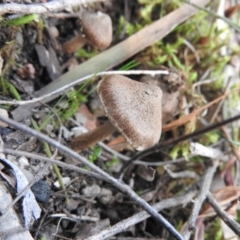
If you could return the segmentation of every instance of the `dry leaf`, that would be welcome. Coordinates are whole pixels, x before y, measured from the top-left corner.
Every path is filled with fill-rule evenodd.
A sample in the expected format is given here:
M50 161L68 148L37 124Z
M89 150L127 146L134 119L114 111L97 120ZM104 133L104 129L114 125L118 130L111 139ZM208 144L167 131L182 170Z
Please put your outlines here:
M28 188L22 198L23 215L24 221L24 228L29 229L31 222L33 216L35 220L39 218L41 214L41 209L36 201L35 197L31 190L29 189ZM0 158L0 162L7 168L11 169L16 179L16 190L17 194L21 192L28 184L28 180L27 179L20 169L12 163L6 159L2 158ZM6 178L3 179L7 180Z
M224 208L233 201L237 199L240 195L240 186L227 186L223 188L214 193L213 194L214 197L218 203L218 204ZM215 212L210 205L206 203L203 207L201 214L200 213L199 217L203 217L215 215ZM229 209L228 208L228 213L232 215L233 216L235 216L236 212L236 204Z
M173 129L185 124L186 123L190 121L191 121L191 119L203 111L221 100L225 98L229 95L236 91L239 91L240 89L236 89L234 90L229 92L221 96L210 102L204 106L200 108L193 111L193 112L186 116L180 118L170 123L163 126L162 131L163 132L165 132Z

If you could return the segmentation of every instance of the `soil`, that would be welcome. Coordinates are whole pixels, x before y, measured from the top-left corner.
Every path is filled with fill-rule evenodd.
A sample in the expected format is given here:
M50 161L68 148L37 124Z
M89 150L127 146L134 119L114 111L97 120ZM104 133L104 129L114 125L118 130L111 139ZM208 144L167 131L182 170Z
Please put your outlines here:
M141 211L140 207L121 192L105 181L84 175L70 169L59 167L59 171L66 189L59 187L58 180L54 167L45 168L46 163L33 157L26 157L26 167L20 164L19 157L9 150L5 157L9 159L30 176L28 181L32 181L34 176L40 173L41 176L31 188L42 210L41 217L32 224L29 230L34 239L85 239ZM60 13L41 15L41 21L31 23L18 26L1 26L0 41L0 51L3 61L0 100L12 100L15 96L6 82L11 83L17 90L22 100L29 100L35 92L45 86L76 66L84 62L89 57L65 53L62 49L63 44L80 33L81 21L75 14L84 10L84 8L77 8L72 12L64 11ZM38 130L36 126L42 126L41 131L64 145L69 146L76 133L92 130L107 120L104 110L96 93L97 84L100 78L96 78L80 92L71 90L66 95L31 110L31 116L22 122ZM122 180L151 205L163 200L176 196L193 186L196 180L187 177L178 179L171 178L163 166L156 166L152 169L146 168L144 174L137 165L131 165ZM69 157L57 152L51 147L46 151L47 147L35 137L8 126L0 128L3 144L5 148L44 156L48 153L55 154L54 158L70 165L86 168ZM119 30L119 19L122 14L128 22L141 24L138 1L108 1L104 3L95 3L87 7L93 11L101 11L110 15L113 25L113 37L112 46L128 37L124 28ZM179 104L185 81L184 76L176 70L172 70L178 80L176 84L167 79L167 87L162 85L165 80L159 84L159 79L146 80L165 89L163 109L164 113L163 120L165 124L178 116L179 112ZM171 239L169 234L154 218L148 218L109 239ZM85 157L114 177L118 177L118 173L125 161L98 145L83 150L79 154ZM192 204L168 208L161 212L172 225L176 226L187 221L191 210ZM115 132L103 142L116 152L128 157L133 156L136 152L119 133ZM183 161L174 165L172 171L177 172L184 171L186 167L194 169L199 175L203 174L206 167L205 163L191 163ZM170 159L168 149L153 153L145 158L144 161L157 163ZM180 129L175 131L166 133L163 138L168 139L183 133L184 129ZM96 50L87 43L83 48L85 52L91 54ZM5 106L10 117L17 105ZM157 20L158 7L152 11L152 21ZM20 204L16 206L17 215L22 216L22 208ZM142 69L147 68L144 59L137 68ZM134 79L144 82L146 77L142 75ZM3 16L5 20L15 16L7 14ZM44 125L45 120L52 116L54 116ZM121 66L134 58L123 62ZM152 172L156 175L151 180ZM149 173L151 181L146 178ZM69 98L72 93L74 98Z

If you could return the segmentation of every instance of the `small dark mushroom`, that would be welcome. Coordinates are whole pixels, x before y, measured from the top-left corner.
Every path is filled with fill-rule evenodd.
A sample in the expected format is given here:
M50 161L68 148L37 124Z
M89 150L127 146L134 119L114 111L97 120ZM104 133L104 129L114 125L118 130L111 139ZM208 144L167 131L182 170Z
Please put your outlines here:
M68 53L72 53L74 52L78 49L84 46L87 42L93 46L94 47L100 50L106 49L111 44L112 40L112 22L110 16L104 13L100 12L95 13L95 12L84 11L82 14L81 20L82 28L82 34L77 35L76 37L70 40L63 45L63 50Z
M135 81L124 76L118 75L110 75L101 80L98 86L98 93L109 120L99 127L85 134L79 136L74 139L71 144L72 150L79 151L104 139L112 133L117 130L123 135L132 146L138 150L142 150L150 147L156 144L160 140L162 125L162 92L160 88L156 86Z

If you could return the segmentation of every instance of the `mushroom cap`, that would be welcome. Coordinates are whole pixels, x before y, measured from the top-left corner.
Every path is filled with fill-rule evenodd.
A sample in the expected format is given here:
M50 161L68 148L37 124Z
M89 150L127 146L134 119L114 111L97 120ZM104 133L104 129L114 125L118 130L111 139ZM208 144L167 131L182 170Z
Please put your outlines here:
M83 33L85 34L86 38L92 46L98 49L104 49L106 48L111 44L112 40L112 21L110 17L106 14L101 12L96 12L98 13L92 12L84 11L82 15L81 21L82 23Z
M161 103L162 99L162 92L160 88L156 86L144 83L138 82L124 76L118 75L110 75L101 80L98 86L98 93L107 115L112 124L116 127L132 146L138 150L143 150L156 144L160 139L162 127L162 107Z

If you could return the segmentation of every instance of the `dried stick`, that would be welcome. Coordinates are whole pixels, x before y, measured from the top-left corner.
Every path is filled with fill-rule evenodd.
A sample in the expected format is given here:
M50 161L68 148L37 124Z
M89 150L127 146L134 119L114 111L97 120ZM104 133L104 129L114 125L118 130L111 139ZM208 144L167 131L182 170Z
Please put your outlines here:
M70 156L86 166L87 166L92 170L100 175L108 182L128 196L151 215L154 218L159 222L177 239L183 240L183 238L177 230L160 214L154 209L145 201L141 198L127 185L119 181L105 172L97 166L92 163L82 156L81 156L67 147L56 141L41 133L36 131L25 125L17 122L11 119L9 119L0 115L0 121L2 121L13 127L14 127L36 137L41 140L46 142L56 148L65 155Z
M124 174L129 166L135 161L147 156L153 153L156 153L160 151L164 148L172 146L182 141L189 140L194 137L200 136L201 135L212 130L220 127L240 119L240 114L237 115L231 118L229 118L221 122L218 122L214 124L212 124L206 127L186 135L183 135L177 138L173 138L168 140L164 142L161 142L152 147L137 153L127 162L122 166L122 168L119 173L119 178L122 179Z
M195 224L200 211L203 203L207 197L209 193L209 191L212 181L213 177L219 162L218 160L214 160L212 161L213 165L212 166L208 168L204 176L203 175L203 180L201 186L201 188L199 194L194 203L193 209L191 214L189 218L187 227L184 229L183 236L185 240L188 240L195 229Z
M210 204L217 214L229 227L230 228L240 237L240 225L225 211L221 209L221 207L211 193L209 193L207 197L207 200L209 204Z
M80 84L81 83L85 82L85 81L94 77L101 76L105 76L114 74L129 75L139 75L144 74L154 76L159 74L168 75L170 71L164 70L122 70L117 70L115 71L105 71L88 75L81 78L78 80ZM36 102L42 101L46 102L46 99L51 97L53 93L49 94L47 94L40 97L37 97L30 100L25 100L21 101L13 100L10 101L0 100L0 104L15 105L24 105L34 103L38 103ZM59 89L54 93L57 94L60 92L62 92L61 89Z
M41 14L49 12L62 11L60 10L68 9L71 7L75 7L81 5L94 2L104 1L106 0L57 0L59 1L54 1L38 4L24 4L12 3L0 4L0 15L2 15L8 13L12 13L31 14Z
M150 215L144 211L142 211L138 213L114 225L105 230L104 230L97 234L86 239L87 240L103 240L115 235L119 233L124 231L130 227L150 217ZM162 201L158 203L153 205L152 207L158 211L169 208L174 207L181 205L185 205L191 201L194 197L196 195L197 191L196 190L187 193L184 195L177 197L162 200Z
M85 176L92 177L102 180L104 179L98 174L94 172L89 171L79 167L60 161L50 158L42 156L38 154L31 153L23 151L16 150L5 148L1 151L6 154L21 156L24 156L28 158L32 158L38 160L51 163L51 164L55 164L63 168L72 170L77 172Z

